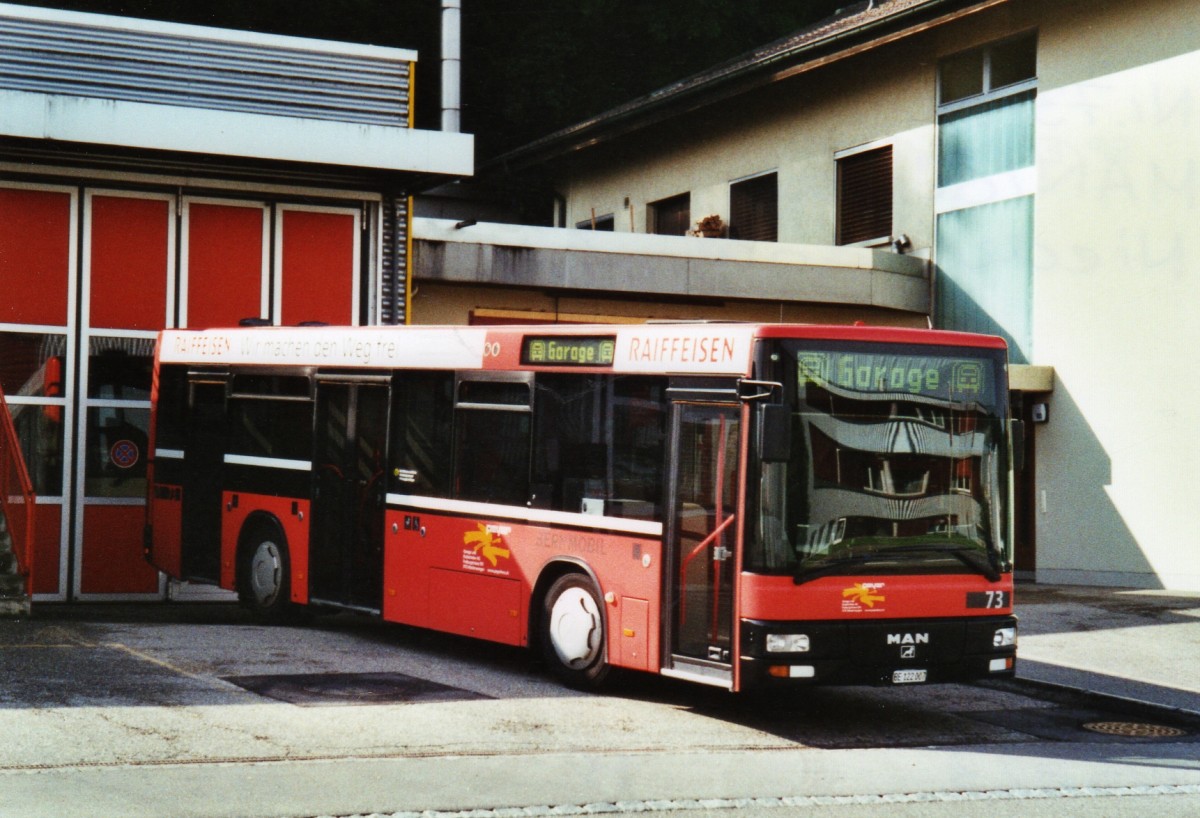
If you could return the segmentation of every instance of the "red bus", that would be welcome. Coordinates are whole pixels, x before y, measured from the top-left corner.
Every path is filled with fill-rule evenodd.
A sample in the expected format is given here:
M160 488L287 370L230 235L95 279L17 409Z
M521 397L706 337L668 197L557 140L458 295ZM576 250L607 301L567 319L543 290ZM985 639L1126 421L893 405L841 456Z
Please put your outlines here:
M579 686L597 685L614 666L739 690L765 685L921 683L1014 675L1016 634L1012 583L1011 462L1006 347L1000 338L914 329L714 323L473 327L256 327L162 332L155 367L146 552L150 562L173 578L218 584L267 617L301 606L360 611L390 621L536 649L559 678Z

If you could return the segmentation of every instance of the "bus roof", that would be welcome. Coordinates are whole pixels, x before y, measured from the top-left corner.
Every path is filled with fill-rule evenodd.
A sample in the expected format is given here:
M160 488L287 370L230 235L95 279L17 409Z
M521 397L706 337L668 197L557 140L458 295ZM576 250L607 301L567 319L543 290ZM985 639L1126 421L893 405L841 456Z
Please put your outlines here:
M268 326L162 331L156 353L160 363L217 366L285 366L378 369L443 369L492 370L535 369L714 375L740 375L749 374L755 338L795 338L1005 348L1004 341L998 337L918 329L835 325L676 322L636 324L461 326L324 326L282 327Z

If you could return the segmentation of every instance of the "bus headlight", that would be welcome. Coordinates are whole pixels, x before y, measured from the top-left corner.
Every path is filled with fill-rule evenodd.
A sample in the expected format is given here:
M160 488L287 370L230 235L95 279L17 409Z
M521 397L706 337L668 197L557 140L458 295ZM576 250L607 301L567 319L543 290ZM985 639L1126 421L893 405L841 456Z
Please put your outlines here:
M806 652L810 650L810 638L804 634L766 634L766 652L771 653L793 653Z
M999 628L995 631L993 639L993 646L998 648L1005 647L1010 647L1016 645L1017 641L1016 628L1014 627Z

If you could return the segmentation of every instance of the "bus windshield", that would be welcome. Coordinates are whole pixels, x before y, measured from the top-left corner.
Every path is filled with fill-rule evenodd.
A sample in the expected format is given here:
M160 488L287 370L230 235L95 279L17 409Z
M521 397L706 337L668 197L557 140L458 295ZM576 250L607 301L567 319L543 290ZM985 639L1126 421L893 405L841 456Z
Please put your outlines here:
M1008 509L1008 456L1005 426L1007 396L1000 383L1004 361L1000 351L917 346L883 349L866 344L821 343L781 340L768 351L769 367L783 384L791 415L791 450L786 462L763 463L758 496L759 514L745 563L750 570L792 575L797 583L830 574L943 573L968 571L996 580L1009 566Z

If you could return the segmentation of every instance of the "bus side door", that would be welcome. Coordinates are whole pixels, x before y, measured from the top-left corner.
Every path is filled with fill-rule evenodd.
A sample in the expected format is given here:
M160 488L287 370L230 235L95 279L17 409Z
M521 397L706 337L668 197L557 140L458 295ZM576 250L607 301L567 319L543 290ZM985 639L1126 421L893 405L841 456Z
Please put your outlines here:
M309 548L310 599L317 603L327 603L377 613L382 607L383 540L389 388L386 382L343 382L317 381L316 432L314 440L312 520Z
M182 497L182 578L216 582L220 581L222 468L226 446L226 384L224 380L207 380L193 379L188 386L190 407L183 465L186 482Z
M733 595L736 562L734 558L736 530L740 523L736 514L741 408L738 404L675 401L671 405L671 436L666 535L667 555L664 609L664 674L720 686L733 685Z

